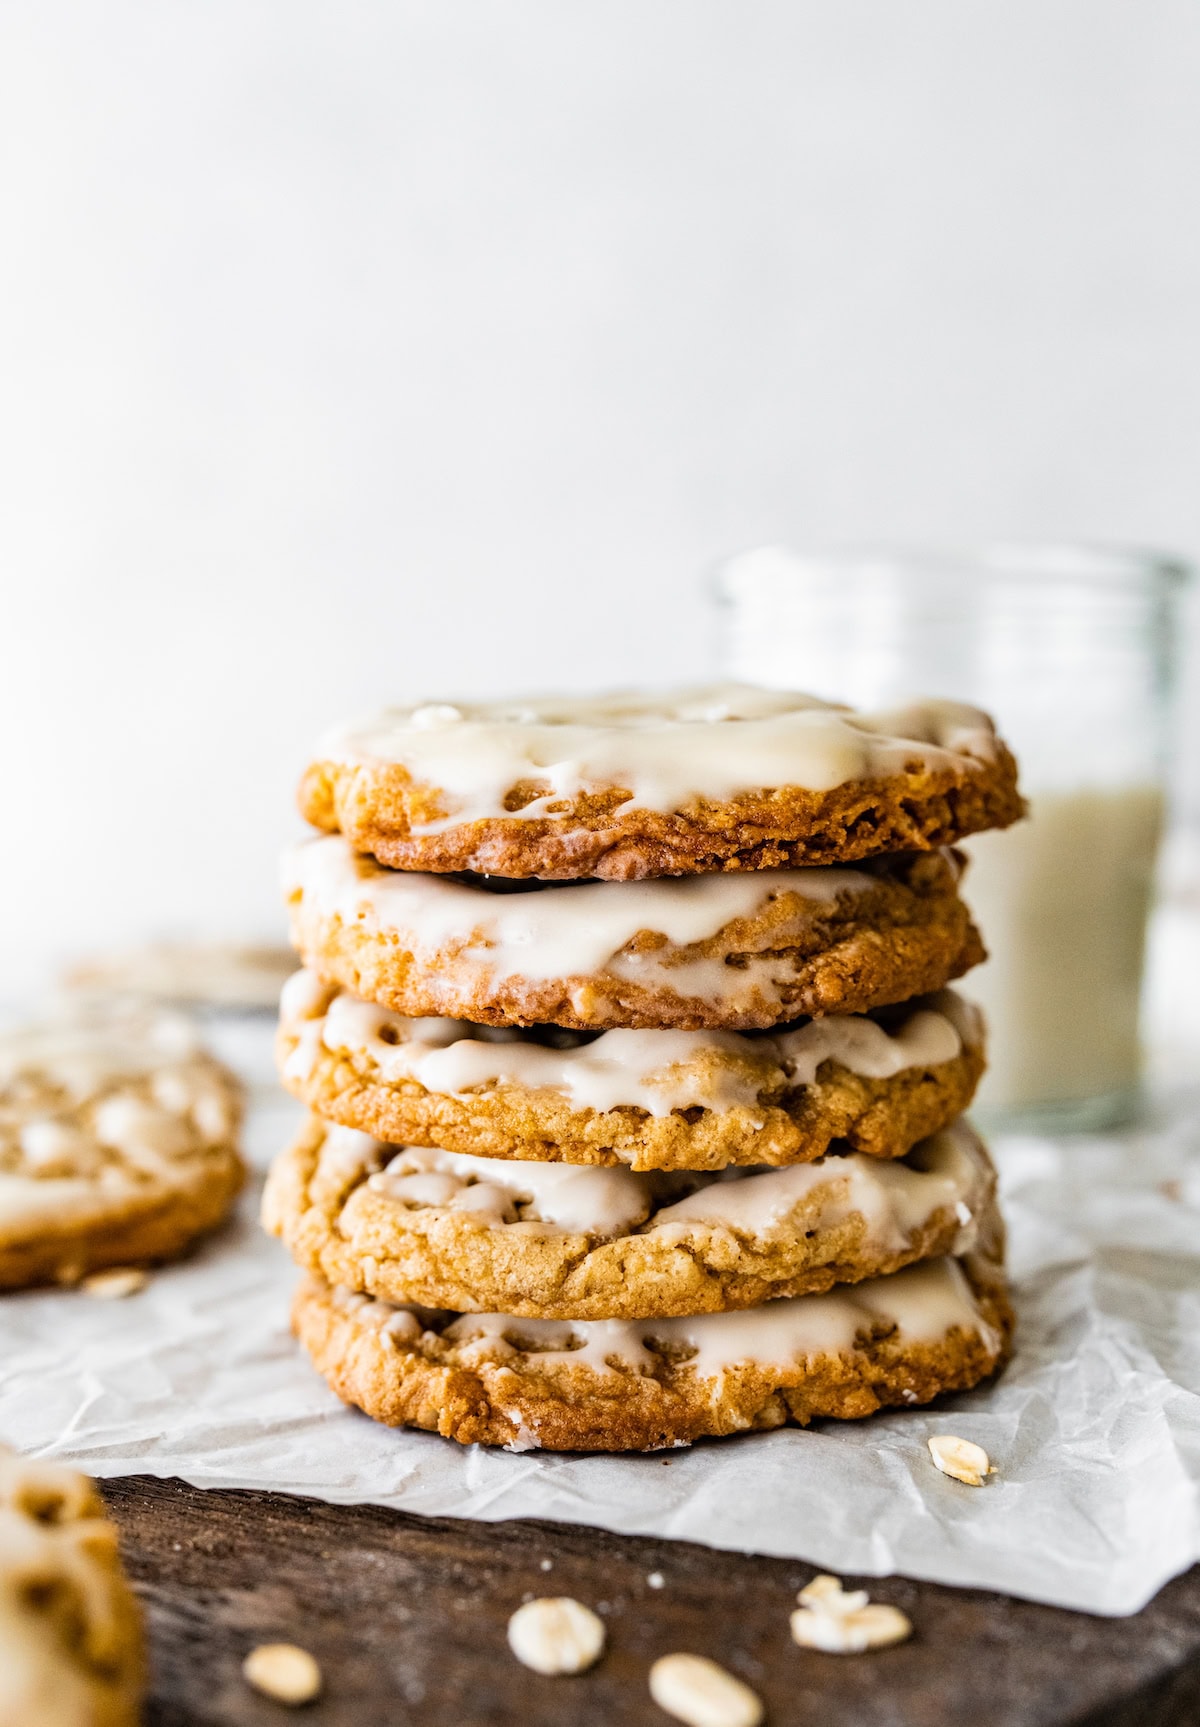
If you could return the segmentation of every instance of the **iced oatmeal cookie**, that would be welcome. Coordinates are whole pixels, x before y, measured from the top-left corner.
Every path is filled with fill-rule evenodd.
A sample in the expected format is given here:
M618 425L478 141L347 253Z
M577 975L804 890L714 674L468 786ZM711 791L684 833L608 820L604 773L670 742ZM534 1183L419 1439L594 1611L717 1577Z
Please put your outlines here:
M923 699L889 712L862 713L799 694L730 684L662 692L501 703L434 703L391 710L334 732L319 748L300 785L300 810L316 827L345 834L352 847L394 868L421 871L475 871L509 877L638 879L659 876L847 862L883 853L941 847L972 833L1013 823L1023 812L1013 759L983 712L958 703Z
M750 1310L672 1319L593 1322L536 1320L498 1314L464 1316L386 1303L308 1278L296 1295L292 1319L299 1339L335 1393L381 1422L429 1429L461 1442L572 1451L648 1450L683 1445L700 1438L809 1422L820 1417L859 1418L888 1405L914 1405L976 1385L1004 1363L1013 1319L1002 1274L992 1259L976 1256L932 1259L883 1277L824 1293L774 1301Z
M413 1019L376 1007L303 970L290 979L282 994L277 1051L282 1082L321 1117L395 1143L433 1146L470 1155L655 1169L715 1169L734 1164L785 1164L820 1157L835 1139L875 1156L898 1156L965 1110L984 1066L982 1018L972 1005L950 989L875 1014L830 1016L773 1032L616 1030L593 1034L550 1028L488 1028L453 1019Z
M994 1172L981 1142L962 1122L923 1142L903 1162L848 1154L766 1171L636 1174L624 1168L598 1169L470 1157L431 1148L395 1147L313 1119L296 1144L273 1167L264 1198L264 1223L283 1238L298 1263L325 1281L390 1301L465 1312L502 1312L519 1317L586 1320L646 1319L728 1311L885 1275L917 1260L971 1249L994 1198Z
M241 1105L240 1088L232 1073L201 1051L187 1022L170 1015L117 1011L8 1034L0 1039L0 1290L48 1282L72 1282L97 1269L171 1259L223 1220L243 1183L244 1169L236 1144Z
M571 1028L746 1029L771 1027L807 1015L860 1012L941 988L984 958L984 948L958 893L959 862L941 851L872 860L862 867L743 872L634 883L597 882L532 886L506 892L495 881L396 872L354 853L339 835L295 847L284 864L293 941L309 969L370 1001L411 1017L446 1016L493 1025L552 1024Z

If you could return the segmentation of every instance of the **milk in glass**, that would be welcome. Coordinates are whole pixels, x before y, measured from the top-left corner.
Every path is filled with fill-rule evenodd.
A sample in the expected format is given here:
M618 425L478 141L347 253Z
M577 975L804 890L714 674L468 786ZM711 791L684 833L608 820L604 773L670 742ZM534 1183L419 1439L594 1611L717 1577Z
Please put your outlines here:
M1088 1127L1119 1119L1135 1103L1141 1064L1138 1024L1145 931L1163 812L1163 767L1176 597L1189 571L1175 560L1137 550L1022 544L939 552L888 548L811 553L764 547L729 561L718 575L722 665L746 681L805 690L867 709L891 706L917 693L957 698L988 710L1017 756L1031 815L1015 827L966 841L971 862L963 886L992 957L959 985L983 1004L989 1024L989 1067L979 1097L988 1113L1009 1125Z
M979 1105L1008 1110L1119 1099L1136 1087L1140 1070L1139 1009L1146 928L1163 813L1161 788L1145 785L1033 793L1030 818L1010 830L975 836L964 845L971 861L963 890L989 947L989 960L963 981L963 990L984 1007L990 1034L990 1062L978 1095Z

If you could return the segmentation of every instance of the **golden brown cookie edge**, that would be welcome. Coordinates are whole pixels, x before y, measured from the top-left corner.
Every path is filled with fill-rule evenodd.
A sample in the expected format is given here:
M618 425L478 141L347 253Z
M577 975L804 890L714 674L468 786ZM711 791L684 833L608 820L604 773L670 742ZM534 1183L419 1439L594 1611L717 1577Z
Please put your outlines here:
M227 1219L247 1177L246 1166L234 1146L216 1150L205 1164L203 1179L182 1189L159 1188L106 1209L101 1205L82 1220L64 1220L64 1227L15 1240L0 1239L0 1292L60 1283L71 1285L92 1272L122 1266L161 1264L183 1257L200 1239L216 1230Z
M859 1419L891 1406L917 1407L949 1392L968 1390L1000 1369L1009 1356L1014 1316L1002 1274L973 1261L967 1267L984 1319L998 1342L994 1349L985 1337L959 1329L933 1344L900 1345L892 1335L859 1345L848 1358L822 1357L820 1372L798 1363L773 1373L751 1364L725 1375L728 1394L714 1399L710 1380L694 1381L690 1387L666 1386L658 1379L625 1372L609 1377L571 1366L535 1375L488 1363L470 1368L452 1360L437 1360L390 1339L338 1305L329 1286L310 1275L297 1290L292 1309L293 1329L319 1372L338 1396L387 1426L415 1426L461 1442L567 1451L644 1451L690 1444L695 1440L828 1418Z
M509 1085L463 1094L430 1092L414 1078L385 1082L347 1053L321 1049L306 1078L287 1071L298 1039L282 1026L277 1034L277 1063L283 1085L318 1116L394 1144L431 1146L475 1156L599 1166L624 1165L638 1172L659 1169L714 1170L733 1165L785 1165L817 1159L837 1140L874 1157L898 1157L967 1110L985 1066L982 1046L967 1043L951 1061L906 1069L879 1081L855 1074L833 1059L820 1064L815 1082L786 1095L782 1103L760 1101L723 1110L696 1107L657 1117L634 1105L602 1111L573 1108L561 1093Z
M641 1230L629 1230L610 1240L573 1233L490 1226L472 1214L430 1206L411 1213L369 1192L366 1167L339 1169L336 1193L330 1192L326 1169L323 1200L313 1192L326 1136L322 1121L308 1121L296 1142L273 1162L262 1200L263 1227L283 1240L297 1265L328 1283L390 1302L473 1313L498 1311L519 1317L587 1321L670 1318L753 1308L773 1299L825 1292L833 1286L886 1275L913 1263L952 1252L963 1231L953 1205L945 1205L912 1231L903 1248L884 1253L870 1246L862 1216L831 1225L814 1216L812 1229L791 1243L782 1264L764 1243L740 1242L733 1231L671 1242ZM994 1180L980 1216L994 1204Z
M750 793L725 801L697 800L684 811L660 812L633 806L627 787L579 795L554 817L495 817L443 827L435 834L413 835L413 824L444 816L445 798L437 787L417 783L400 763L354 764L319 758L306 768L297 794L301 813L318 829L345 834L352 847L395 869L438 872L469 871L518 878L640 880L658 876L848 863L896 851L937 849L987 829L1008 827L1025 813L1012 753L997 739L995 762L970 761L964 768L917 768L904 774L852 781L822 793L795 787Z
M886 873L840 893L834 903L819 906L805 926L803 946L784 940L787 917L782 893L754 916L734 920L711 937L678 950L679 959L716 957L733 966L768 949L779 968L789 955L792 973L773 996L752 988L740 1004L679 994L665 979L647 982L601 969L591 975L536 979L512 975L496 978L476 964L456 964L453 952L424 955L405 945L402 933L326 910L299 888L288 897L292 940L304 964L324 980L337 983L359 997L411 1017L444 1016L495 1025L551 1024L576 1029L766 1029L802 1017L863 1012L937 991L982 961L987 953L957 889L954 864L941 856L920 854L889 860ZM639 932L627 946L634 949L647 932Z

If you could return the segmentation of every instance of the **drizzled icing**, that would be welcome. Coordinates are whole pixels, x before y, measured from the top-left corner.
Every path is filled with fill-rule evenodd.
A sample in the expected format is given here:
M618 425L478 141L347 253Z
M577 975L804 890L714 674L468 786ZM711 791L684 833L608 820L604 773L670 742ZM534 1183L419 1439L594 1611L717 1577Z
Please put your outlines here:
M489 1225L517 1222L519 1202L522 1221L549 1225L570 1232L616 1235L634 1227L646 1218L653 1203L653 1186L625 1168L598 1169L481 1158L429 1148L404 1148L368 1180L369 1188L407 1206L432 1206L473 1213Z
M647 1235L669 1247L720 1229L766 1240L795 1227L796 1209L806 1205L806 1228L829 1228L855 1212L865 1219L868 1246L882 1252L900 1252L938 1210L954 1212L960 1225L955 1252L964 1252L974 1243L976 1218L990 1191L990 1171L981 1144L967 1125L960 1123L919 1144L904 1163L851 1154L773 1170L683 1174L638 1174L621 1167L603 1169L475 1157L431 1148L389 1148L351 1129L328 1129L325 1154L365 1171L368 1189L407 1208L435 1207L472 1215L492 1228L520 1222L607 1239L645 1226Z
M561 1091L573 1108L602 1111L635 1106L658 1118L694 1106L722 1110L755 1105L763 1093L812 1085L823 1061L834 1061L862 1077L884 1080L908 1068L947 1063L982 1036L975 1009L949 989L922 1000L889 1028L863 1015L836 1015L780 1033L749 1035L723 1031L609 1030L590 1042L551 1048L514 1028L485 1028L453 1018L408 1018L339 991L327 1002L327 988L311 973L301 971L286 983L281 999L281 1022L297 1042L286 1063L285 1076L304 1082L323 1050L369 1059L386 1083L411 1078L431 1092L461 1095L498 1085Z
M785 944L789 927L801 931L840 895L869 889L875 879L866 871L837 866L727 873L623 883L592 881L507 894L446 876L388 870L354 853L340 835L303 841L285 856L284 888L319 916L367 922L398 937L406 949L432 962L445 957L477 966L497 979L519 977L535 980L589 976L603 970L638 978L661 971L684 990L689 983L721 984L729 970L719 958L663 965L665 956L678 960L678 950L709 940L735 921L755 917L777 899L787 899L788 921L772 937ZM671 946L642 953L623 952L640 932L658 933Z
M992 723L978 710L952 701L918 700L889 712L861 713L805 695L727 683L649 695L629 693L586 699L546 698L514 703L436 703L390 710L334 731L319 747L318 758L352 765L399 764L418 784L439 788L448 811L434 819L414 822L414 831L432 833L456 823L491 818L526 820L555 814L555 805L584 793L620 789L627 794L622 807L674 812L702 799L722 801L745 793L786 787L823 792L851 781L903 772L910 763L958 769L997 759ZM516 811L505 807L506 793L530 781L541 793Z
M953 1059L965 1045L978 1044L982 1037L981 1017L971 1004L948 988L913 1003L911 1013L889 1029L867 1015L836 1015L814 1020L770 1039L780 1049L781 1061L791 1085L812 1085L823 1061L833 1060L859 1076L875 1079L891 1078L908 1068L937 1065Z
M584 1366L605 1374L620 1368L647 1373L662 1365L661 1351L690 1355L685 1368L703 1377L715 1377L738 1366L754 1364L779 1368L824 1355L847 1353L863 1335L894 1328L901 1343L937 1343L956 1327L981 1338L988 1350L999 1350L1000 1340L985 1318L959 1261L944 1257L826 1293L777 1300L749 1310L664 1320L581 1322L530 1320L495 1314L457 1316L440 1332L445 1341L484 1358L514 1349L528 1351L533 1367ZM420 1310L343 1297L340 1306L365 1313L400 1344L417 1343L433 1317Z
M815 1196L818 1202L817 1227L829 1227L854 1212L865 1218L868 1243L881 1250L898 1252L938 1210L954 1210L960 1226L953 1251L963 1253L974 1244L977 1215L989 1191L989 1177L980 1141L961 1122L920 1143L904 1162L853 1154L756 1173L729 1175L705 1182L684 1199L659 1209L653 1219L655 1231L678 1241L706 1228L728 1228L747 1235L767 1237L784 1228L799 1204Z

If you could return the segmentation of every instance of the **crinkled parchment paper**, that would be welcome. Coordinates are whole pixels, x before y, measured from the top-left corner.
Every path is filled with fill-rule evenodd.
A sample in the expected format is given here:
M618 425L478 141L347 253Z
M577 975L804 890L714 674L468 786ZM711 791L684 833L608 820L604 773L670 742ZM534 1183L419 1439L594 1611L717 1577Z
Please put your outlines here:
M292 1344L286 1318L294 1273L281 1246L262 1237L253 1220L258 1192L247 1197L240 1220L187 1264L158 1271L142 1293L120 1302L73 1293L24 1294L0 1299L0 1436L27 1453L72 1461L100 1476L140 1473L181 1477L200 1486L255 1487L483 1520L533 1516L803 1559L834 1571L904 1575L985 1587L1101 1614L1131 1613L1200 1552L1200 1096L1164 1104L1158 1123L1137 1133L1070 1143L1024 1139L999 1145L1020 1324L1015 1362L996 1387L948 1400L937 1409L734 1439L642 1458L574 1457L464 1449L429 1435L387 1431L340 1405ZM940 1430L982 1442L999 1471L978 1491L940 1476L931 1465L924 1440ZM251 1152L260 1165L289 1134L297 1116L263 1086L250 1123ZM261 1071L260 1051L247 1050L244 1064Z

